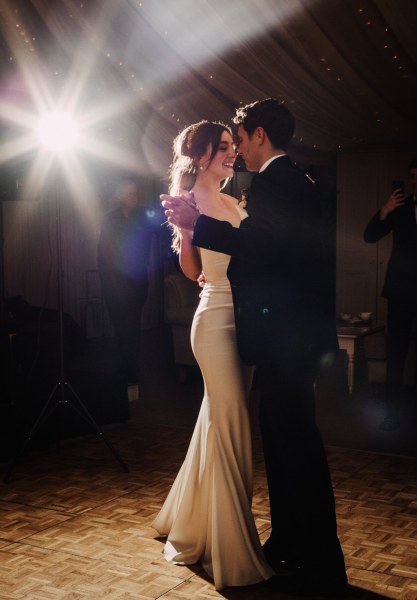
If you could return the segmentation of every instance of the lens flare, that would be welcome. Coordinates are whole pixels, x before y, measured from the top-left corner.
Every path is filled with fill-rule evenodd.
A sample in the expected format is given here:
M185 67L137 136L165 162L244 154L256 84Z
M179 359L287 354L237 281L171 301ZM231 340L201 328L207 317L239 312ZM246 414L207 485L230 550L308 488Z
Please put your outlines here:
M77 124L74 118L67 114L61 111L54 111L41 117L37 126L37 133L40 145L46 149L57 154L61 154L75 147L79 137L79 133Z

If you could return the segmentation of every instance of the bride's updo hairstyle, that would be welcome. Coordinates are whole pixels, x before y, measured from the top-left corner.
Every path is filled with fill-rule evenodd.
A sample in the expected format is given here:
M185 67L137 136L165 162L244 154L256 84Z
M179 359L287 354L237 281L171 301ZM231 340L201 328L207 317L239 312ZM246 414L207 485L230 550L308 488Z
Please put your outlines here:
M187 127L174 139L173 146L173 161L170 167L169 174L170 181L169 190L169 194L173 196L180 194L181 190L191 191L195 184L200 168L206 169L212 161L218 150L222 133L225 131L232 135L231 129L225 124L218 122L211 122L204 120ZM172 226L173 234L173 240L172 247L175 251L179 251L179 231L176 226ZM200 167L199 161L206 153L209 147L211 147L210 157L203 167Z
M218 149L222 133L225 131L232 135L231 129L227 126L221 123L205 121L204 120L187 127L175 138L173 145L173 161L170 168L170 181L169 194L174 195L180 194L180 190L185 190L190 191L193 187L195 183L199 169L199 161L206 153L210 145L211 147L211 153L208 162L204 167L209 166Z

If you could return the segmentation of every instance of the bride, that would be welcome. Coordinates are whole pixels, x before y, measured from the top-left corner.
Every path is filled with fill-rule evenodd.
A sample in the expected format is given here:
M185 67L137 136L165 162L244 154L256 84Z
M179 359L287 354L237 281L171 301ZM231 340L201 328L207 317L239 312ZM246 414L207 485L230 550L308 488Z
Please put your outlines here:
M192 348L202 373L205 389L199 415L185 459L165 502L152 526L161 534L167 536L163 554L168 562L180 564L193 564L199 561L218 589L230 586L244 586L268 579L274 575L263 554L251 509L252 489L252 452L248 402L252 373L250 369L241 365L236 344L232 297L227 272L230 256L192 246L192 232L173 228L173 247L179 254L180 265L186 276L196 281L203 271L205 281L200 302L193 320L191 335ZM185 128L174 141L174 157L170 172L170 195L178 195L181 190L191 190L200 213L231 223L236 228L248 214L238 204L237 200L221 191L222 183L232 176L236 154L230 129L224 124L203 121Z

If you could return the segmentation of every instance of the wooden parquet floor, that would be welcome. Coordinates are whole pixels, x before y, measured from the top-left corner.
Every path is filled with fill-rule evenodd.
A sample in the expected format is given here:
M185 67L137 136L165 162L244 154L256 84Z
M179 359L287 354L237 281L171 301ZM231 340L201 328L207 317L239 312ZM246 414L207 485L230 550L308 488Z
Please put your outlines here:
M226 598L233 600L268 600L285 596L254 587L216 591L199 566L189 567L170 565L161 556L162 545L151 525L181 464L190 436L189 428L129 423L108 428L105 432L131 471L126 474L98 436L87 436L64 443L60 452L41 452L26 458L15 466L9 482L0 484L0 600L146 600L150 599L179 600ZM393 456L349 449L329 447L328 452L336 496L340 539L345 553L350 585L350 599L363 600L382 598L417 599L417 458ZM268 536L269 520L266 483L259 440L255 439L255 491L253 507L258 529L263 540Z

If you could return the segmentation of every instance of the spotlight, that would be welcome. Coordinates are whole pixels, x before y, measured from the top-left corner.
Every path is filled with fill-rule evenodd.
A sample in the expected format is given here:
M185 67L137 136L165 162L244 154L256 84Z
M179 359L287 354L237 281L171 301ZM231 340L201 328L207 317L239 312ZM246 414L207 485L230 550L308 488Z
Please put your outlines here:
M66 378L65 370L64 351L63 272L60 197L60 184L58 169L54 178L56 216L57 283L58 299L59 355L59 376L54 386L21 448L19 455L9 463L3 482L7 483L18 458L24 455L25 450L41 427L55 410L64 406L69 406L81 417L95 429L125 472L129 472L129 469L105 435L84 403ZM67 113L59 111L53 111L41 117L35 129L38 145L51 153L50 160L45 162L53 163L57 154L61 162L63 167L67 161L62 159L63 154L76 146L78 139L78 128L74 119Z
M70 115L60 111L54 111L44 115L39 121L37 128L39 143L45 148L56 154L60 154L76 146L78 138L78 129L76 121Z

